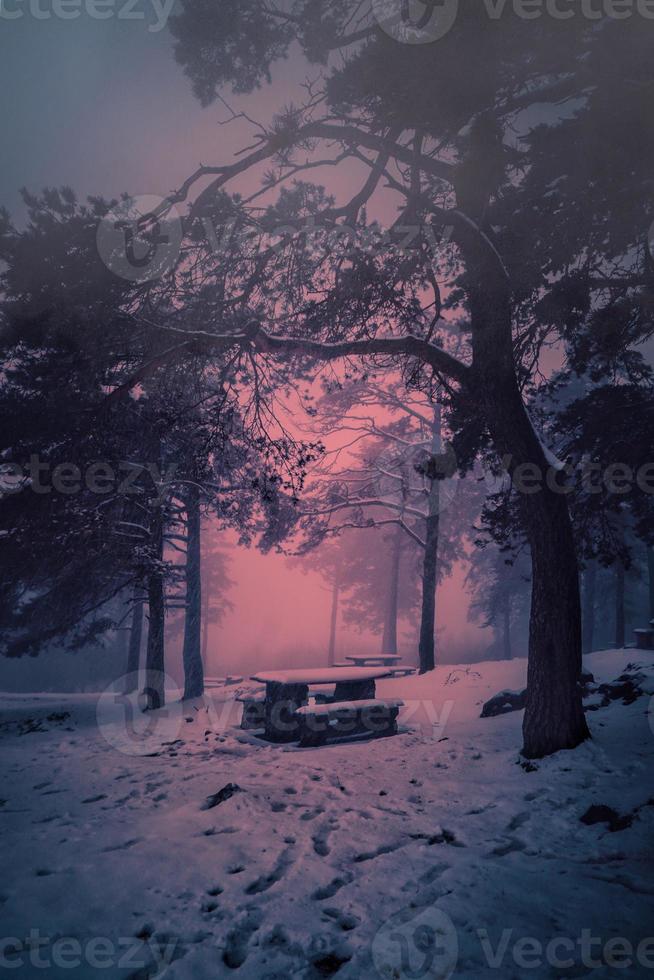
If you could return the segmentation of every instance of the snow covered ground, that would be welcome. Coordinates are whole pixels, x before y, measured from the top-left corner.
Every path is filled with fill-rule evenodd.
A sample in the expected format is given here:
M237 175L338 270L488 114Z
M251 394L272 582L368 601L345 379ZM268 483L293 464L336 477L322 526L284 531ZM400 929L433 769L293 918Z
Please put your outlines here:
M481 704L500 690L524 688L525 661L439 668L432 675L379 682L379 696L405 698L401 735L305 750L268 744L239 729L233 700L244 685L214 690L209 705L172 706L145 731L141 717L96 696L2 695L0 733L5 771L0 812L3 845L1 973L17 977L147 978L161 975L176 980L304 978L511 978L654 977L653 779L654 733L649 697L654 691L654 656L640 650L596 653L585 662L598 681L613 681L631 662L642 666L644 694L626 706L620 699L589 713L594 741L531 766L519 764L521 712L480 720ZM580 820L591 805L613 807L619 821L585 824Z

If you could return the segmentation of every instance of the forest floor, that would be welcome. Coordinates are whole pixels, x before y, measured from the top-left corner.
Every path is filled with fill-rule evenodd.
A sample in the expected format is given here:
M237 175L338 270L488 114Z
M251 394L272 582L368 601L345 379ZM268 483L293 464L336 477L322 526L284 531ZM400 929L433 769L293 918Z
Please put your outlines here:
M126 727L125 710L90 695L0 695L0 731L4 769L0 821L4 851L0 899L2 922L1 970L14 977L148 978L158 976L178 980L305 978L487 978L654 977L654 717L654 653L628 650L596 653L585 660L598 682L615 680L629 666L641 696L618 698L588 713L594 739L577 749L528 765L519 756L522 711L480 719L481 704L499 691L524 687L525 660L439 668L432 675L379 682L378 694L406 700L399 736L309 749L270 745L238 729L233 696L240 688L218 688L209 703L172 706L146 730ZM599 823L581 822L590 806L612 808L593 812Z

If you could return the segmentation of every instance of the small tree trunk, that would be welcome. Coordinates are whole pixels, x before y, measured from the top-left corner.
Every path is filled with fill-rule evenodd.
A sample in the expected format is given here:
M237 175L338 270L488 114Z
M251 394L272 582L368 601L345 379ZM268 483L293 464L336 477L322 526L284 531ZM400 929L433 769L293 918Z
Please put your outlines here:
M622 649L625 645L625 569L622 561L618 560L615 567L615 646Z
M338 580L335 576L332 589L332 597L330 621L330 630L328 652L328 665L331 666L335 663L336 655L336 645L338 618L339 600L340 589Z
M203 664L207 664L208 648L209 620L210 605L209 607L209 591L205 582L202 586L202 660Z
M165 668L165 615L164 576L160 566L149 573L147 586L148 600L148 633L146 657L145 710L154 710L163 706L165 702L164 672ZM162 508L159 507L153 517L151 525L151 540L152 556L160 562L163 560L164 517Z
M423 562L421 615L419 645L419 670L421 674L433 670L435 666L436 598L438 575L438 558L440 519L440 481L435 477L430 484L428 515L426 520L425 543ZM441 412L440 405L435 405L432 445L432 454L435 458L441 452Z
M397 627L400 566L403 530L398 526L395 530L392 544L385 620L382 640L381 653L393 655L397 653Z
M582 650L584 654L592 653L594 647L595 606L596 578L597 567L595 561L590 558L583 575L583 610L582 633Z
M511 626L511 601L509 595L506 595L503 607L503 651L505 660L511 660L513 656L512 653Z
M184 677L185 675L184 699L200 697L204 692L204 674L201 651L202 590L201 581L201 525L199 488L194 484L189 489L186 496L187 528L186 593L186 602L183 653Z
M140 656L142 640L144 603L141 590L138 586L134 592L132 613L127 655L125 693L131 693L138 689L138 673L140 665Z

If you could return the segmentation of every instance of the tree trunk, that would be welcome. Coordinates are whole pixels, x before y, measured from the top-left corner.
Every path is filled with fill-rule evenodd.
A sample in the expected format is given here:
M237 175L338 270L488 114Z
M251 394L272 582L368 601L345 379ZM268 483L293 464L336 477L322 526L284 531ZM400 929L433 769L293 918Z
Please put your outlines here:
M511 602L510 597L507 593L503 606L503 651L505 660L511 660L513 656L512 652L511 629Z
M583 575L583 596L582 653L587 654L592 652L594 648L595 606L596 580L597 566L593 559L589 559Z
M332 589L332 597L330 621L330 630L328 652L328 665L331 666L335 663L336 657L336 645L340 588L338 580L335 576Z
M625 644L625 567L621 560L617 560L615 568L615 646L618 648L624 648Z
M201 697L204 692L204 674L201 651L202 592L201 579L201 525L199 488L194 484L188 488L185 502L187 517L186 601L183 652L183 659L185 683L184 690L184 699Z
M649 588L649 603L650 609L649 613L651 621L654 621L654 548L649 547L647 552L648 556L648 566Z
M127 655L125 693L131 693L138 689L138 673L140 665L140 656L142 640L144 603L140 586L134 590L132 613Z
M209 590L204 582L202 586L202 660L203 664L207 664L208 648L209 622L210 605L209 602Z
M148 632L146 656L145 710L153 710L162 707L165 702L165 686L164 682L165 654L164 648L165 638L165 615L164 576L160 566L149 573L147 586L148 600ZM163 558L164 518L163 510L160 506L153 516L151 524L151 539L152 557L162 564Z
M440 518L440 480L434 477L430 484L428 515L426 522L425 545L422 579L422 601L419 646L419 670L421 674L433 670L435 666L436 598L438 575L438 557ZM441 406L435 405L432 444L432 456L436 457L441 451Z
M529 652L526 709L523 724L523 755L537 759L563 749L572 749L589 737L579 684L582 664L579 577L575 545L566 494L551 486L553 473L559 482L562 475L553 470L529 418L516 377L513 348L511 295L505 272L490 249L474 232L465 244L467 288L471 316L474 382L471 393L482 411L496 450L504 461L518 495L522 524L530 546L532 561L532 595L529 636ZM523 466L532 466L531 474L539 473L536 493Z
M523 754L529 758L539 758L563 749L572 749L589 737L579 683L582 663L581 644L581 613L578 566L571 522L566 497L548 486L545 475L552 472L523 404L517 384L502 386L494 373L492 378L484 378L487 417L496 448L504 457L518 494L522 524L529 542L532 559L532 587L526 708L523 724ZM541 474L537 492L532 492L527 472ZM537 468L529 471L519 469L523 463Z
M398 608L399 580L403 529L398 526L395 530L392 544L386 611L382 641L381 654L397 655L397 630Z

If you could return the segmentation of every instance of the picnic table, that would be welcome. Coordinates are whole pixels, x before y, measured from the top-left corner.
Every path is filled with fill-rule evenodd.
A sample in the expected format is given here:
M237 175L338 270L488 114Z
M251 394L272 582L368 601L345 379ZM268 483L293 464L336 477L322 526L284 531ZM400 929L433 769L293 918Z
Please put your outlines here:
M266 685L264 708L264 736L273 742L288 742L297 740L300 730L300 719L297 713L300 708L308 704L309 686L335 685L334 702L351 702L375 700L375 680L390 676L389 671L383 667L371 668L352 667L340 668L323 668L293 669L283 671L261 672L252 676L252 680Z
M381 655L356 655L346 656L345 659L352 662L356 667L390 667L402 660L401 655Z

